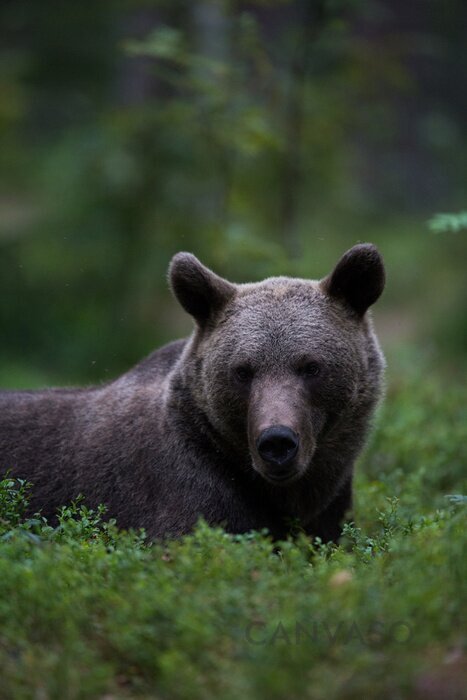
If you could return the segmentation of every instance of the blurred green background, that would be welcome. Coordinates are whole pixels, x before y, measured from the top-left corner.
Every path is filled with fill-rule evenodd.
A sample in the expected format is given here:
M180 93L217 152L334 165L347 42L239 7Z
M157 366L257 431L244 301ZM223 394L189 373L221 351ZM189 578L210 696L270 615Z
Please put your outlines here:
M467 341L467 232L462 224L434 232L426 222L438 212L460 212L467 208L467 41L467 5L461 0L387 0L265 0L253 2L210 0L107 0L95 3L66 3L55 0L3 0L0 8L0 385L6 388L105 381L123 371L161 343L186 334L192 325L167 292L166 269L172 254L189 249L218 272L236 281L256 280L275 273L315 278L325 275L343 251L358 241L372 240L380 247L388 267L388 287L374 314L394 377L402 363L417 369L437 366L460 378L465 373Z

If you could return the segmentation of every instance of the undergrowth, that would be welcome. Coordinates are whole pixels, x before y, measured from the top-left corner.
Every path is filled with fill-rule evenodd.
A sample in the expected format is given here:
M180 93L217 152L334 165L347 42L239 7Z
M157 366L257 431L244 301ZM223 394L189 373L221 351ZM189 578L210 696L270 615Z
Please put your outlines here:
M401 382L390 391L375 436L358 469L354 518L346 527L340 546L325 545L302 536L275 546L264 532L232 537L201 522L194 533L176 542L149 543L142 532L122 532L114 521L105 521L105 506L91 511L83 499L63 506L53 527L40 515L25 517L30 485L6 476L0 483L0 698L13 698L230 698L291 700L295 698L461 698L465 687L466 532L465 467L467 460L466 390L423 382Z

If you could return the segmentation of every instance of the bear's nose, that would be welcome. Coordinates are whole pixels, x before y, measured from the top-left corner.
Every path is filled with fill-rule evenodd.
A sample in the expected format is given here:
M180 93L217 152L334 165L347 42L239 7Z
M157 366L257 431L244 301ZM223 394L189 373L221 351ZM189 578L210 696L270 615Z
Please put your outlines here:
M288 427L281 425L266 428L260 435L257 441L256 446L259 454L264 461L275 466L286 466L290 464L297 454L299 443L299 438L297 434Z

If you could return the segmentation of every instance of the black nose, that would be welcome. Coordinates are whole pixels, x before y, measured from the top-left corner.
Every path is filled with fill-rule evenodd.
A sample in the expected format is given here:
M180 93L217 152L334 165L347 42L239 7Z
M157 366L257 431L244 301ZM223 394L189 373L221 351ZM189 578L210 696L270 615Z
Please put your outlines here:
M291 463L298 451L299 441L298 435L286 426L278 425L265 429L258 438L256 446L259 454L264 461L276 466L286 466Z

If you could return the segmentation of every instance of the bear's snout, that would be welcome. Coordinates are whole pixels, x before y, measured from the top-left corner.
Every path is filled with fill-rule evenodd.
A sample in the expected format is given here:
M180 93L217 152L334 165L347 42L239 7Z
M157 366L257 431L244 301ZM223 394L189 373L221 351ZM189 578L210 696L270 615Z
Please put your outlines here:
M248 438L253 468L264 478L271 483L285 485L300 478L309 467L315 447L315 441L312 424L309 418L310 413L299 377L287 376L278 380L272 377L257 381L251 391L248 421Z
M271 477L280 479L290 475L290 466L297 454L299 446L299 436L290 428L283 425L275 425L262 431L256 443L258 453L264 462L275 469L271 472Z

